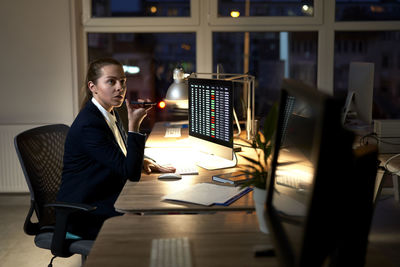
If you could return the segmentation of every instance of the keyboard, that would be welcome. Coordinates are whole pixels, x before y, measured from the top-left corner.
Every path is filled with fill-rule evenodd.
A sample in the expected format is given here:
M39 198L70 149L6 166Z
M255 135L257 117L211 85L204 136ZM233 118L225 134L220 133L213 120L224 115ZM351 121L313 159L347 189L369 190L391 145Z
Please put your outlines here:
M306 188L307 185L306 185L303 180L295 176L291 175L284 174L282 175L277 175L276 178L276 183L280 185L289 187L294 189L301 190L307 189Z
M287 186L295 189L299 188L299 179L296 178L296 177L281 175L277 176L276 177L276 183L280 185Z
M176 173L183 175L198 175L198 170L197 166L193 164L194 165L183 165L175 166L176 170Z
M177 238L169 238L153 239L152 241L151 250L150 267L168 267L166 266L175 267L191 267L192 263L190 247L189 239L186 237L181 237Z
M166 127L165 137L181 137L181 128L175 127L168 127L167 129Z

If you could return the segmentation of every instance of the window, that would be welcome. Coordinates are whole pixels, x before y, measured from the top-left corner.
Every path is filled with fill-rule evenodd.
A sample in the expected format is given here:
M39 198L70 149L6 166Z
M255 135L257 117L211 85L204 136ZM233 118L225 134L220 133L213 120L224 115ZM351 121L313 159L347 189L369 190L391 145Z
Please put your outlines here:
M317 39L318 36L316 32L252 32L248 33L240 32L213 32L213 72L217 71L216 67L219 63L223 68L225 73L249 73L255 76L257 81L256 88L256 116L261 117L265 116L270 106L278 100L282 79L285 77L301 80L313 86L316 86L317 80ZM246 41L248 44L248 51L244 51Z
M335 15L336 21L381 21L400 20L400 1L370 0L359 1L349 0L336 0L336 10Z
M340 32L335 33L335 59L334 86L336 95L343 95L347 93L349 62L356 61L370 62L374 63L374 96L373 119L394 118L400 118L400 97L398 91L398 85L400 82L400 71L393 62L396 58L396 54L400 54L400 49L398 44L400 31L372 31ZM361 49L350 50L346 52L338 49L339 44L347 44L351 47L356 43Z
M190 0L167 0L161 1L141 0L143 1L135 0L92 0L92 17L190 17Z
M348 64L352 61L369 61L375 63L375 97L376 105L390 101L394 102L390 106L399 106L397 89L399 82L400 51L394 44L400 41L399 1L377 0L341 0L331 1L297 0L280 1L276 0L167 0L160 1L137 0L83 0L83 30L87 39L83 42L87 49L82 50L87 59L107 55L115 56L128 66L137 66L140 57L146 57L143 53L136 58L133 54L137 46L152 47L152 53L147 53L147 62L154 67L154 77L160 73L165 84L172 80L172 75L168 78L171 66L182 65L187 73L193 71L204 73L216 72L216 65L221 64L227 73L248 73L256 77L257 115L262 116L268 111L266 107L278 97L280 80L284 77L299 79L330 94L344 94L347 89ZM388 109L382 109L382 118L400 118L396 113ZM165 91L165 86L154 86L154 96L162 96ZM231 11L239 11L239 16L235 18L231 16ZM157 14L151 12L151 6L157 7ZM141 87L131 84L133 92ZM117 8L122 1L124 9ZM143 71L148 67L143 66L139 69ZM156 72L158 64L163 65ZM142 85L148 81L141 80ZM178 11L167 11L173 9Z
M175 67L181 67L187 72L196 72L195 60L196 50L196 42L194 33L88 33L87 37L88 43L88 60L89 62L97 58L104 57L111 57L116 59L121 62L124 66L127 79L127 98L134 100L138 98L145 99L150 99L158 102L165 98L166 91L173 80L172 74ZM149 112L148 118L144 123L144 127L151 128L151 124L158 119L154 109ZM145 124L150 122L150 126Z
M222 17L253 16L313 16L313 0L291 1L282 1L260 0L256 1L242 0L218 0L218 16Z

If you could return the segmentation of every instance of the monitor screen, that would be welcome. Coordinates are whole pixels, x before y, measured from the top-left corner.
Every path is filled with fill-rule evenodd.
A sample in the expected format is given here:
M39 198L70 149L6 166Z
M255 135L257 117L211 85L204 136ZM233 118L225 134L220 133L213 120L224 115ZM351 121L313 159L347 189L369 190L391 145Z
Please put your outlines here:
M353 136L342 128L340 117L341 112L340 103L316 90L298 81L285 79L282 86L277 130L270 173L266 207L266 215L267 223L273 239L276 252L283 266L320 266L335 249L340 226L340 212L344 212L341 197L345 198L346 190L342 190L343 185L341 180L351 168Z
M233 85L232 81L228 81L212 79L207 79L189 78L188 82L189 90L189 135L222 145L229 147L233 147L233 118L232 114L233 110Z

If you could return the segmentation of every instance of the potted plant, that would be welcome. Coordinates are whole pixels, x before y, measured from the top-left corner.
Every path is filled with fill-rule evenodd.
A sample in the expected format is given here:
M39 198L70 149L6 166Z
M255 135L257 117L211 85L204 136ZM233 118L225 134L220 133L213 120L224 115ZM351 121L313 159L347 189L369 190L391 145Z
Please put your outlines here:
M278 106L276 102L271 108L265 119L262 130L257 132L254 140L248 143L255 149L257 157L242 156L249 164L241 164L239 167L241 168L241 172L245 173L251 179L240 186L245 187L249 186L254 188L253 197L255 203L256 211L258 218L260 230L265 233L269 233L265 223L264 215L264 211L267 189L267 179L270 166L271 156L273 144L273 138L275 133L278 114Z

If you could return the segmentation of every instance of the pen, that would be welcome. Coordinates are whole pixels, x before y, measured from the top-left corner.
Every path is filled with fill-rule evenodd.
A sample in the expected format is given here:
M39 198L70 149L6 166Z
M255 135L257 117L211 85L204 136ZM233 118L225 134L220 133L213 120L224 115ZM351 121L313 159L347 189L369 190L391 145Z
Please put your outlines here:
M139 105L150 106L155 105L158 103L156 102L144 102L133 101L129 102L132 104Z

